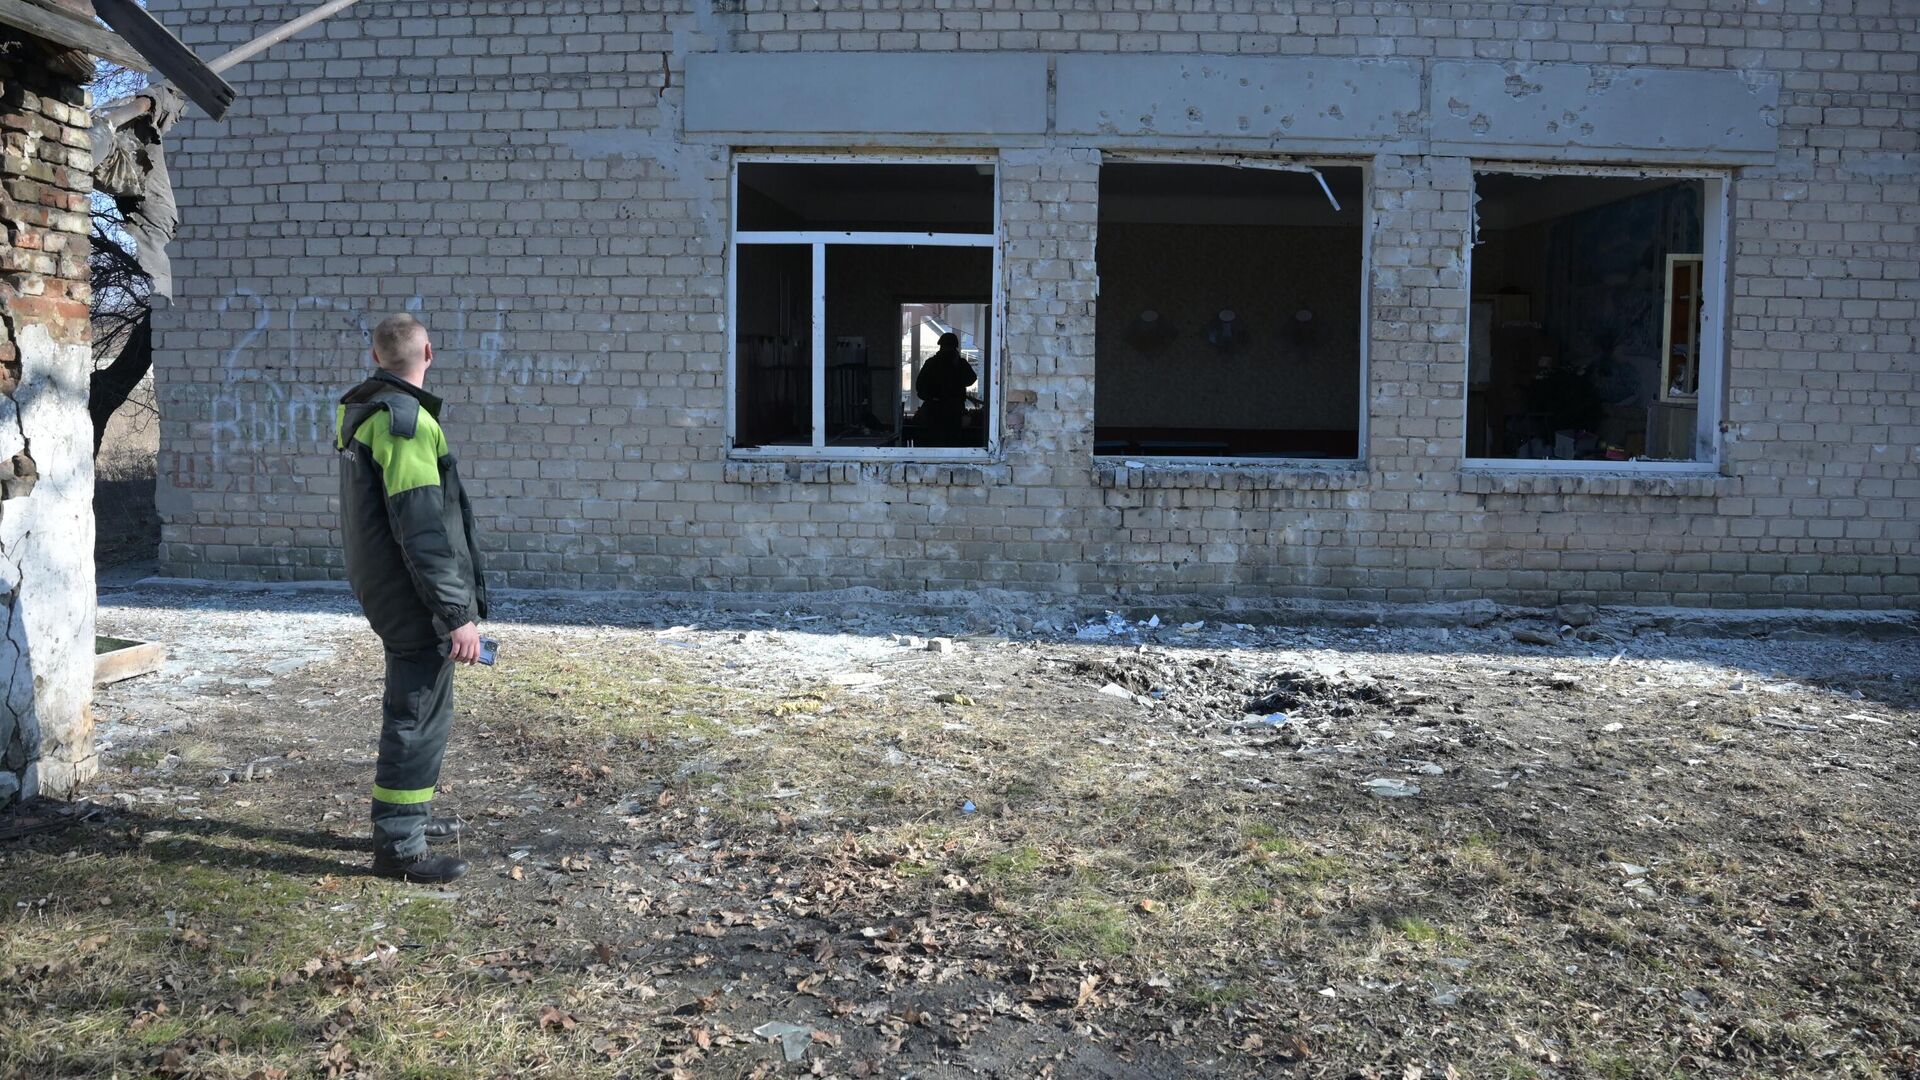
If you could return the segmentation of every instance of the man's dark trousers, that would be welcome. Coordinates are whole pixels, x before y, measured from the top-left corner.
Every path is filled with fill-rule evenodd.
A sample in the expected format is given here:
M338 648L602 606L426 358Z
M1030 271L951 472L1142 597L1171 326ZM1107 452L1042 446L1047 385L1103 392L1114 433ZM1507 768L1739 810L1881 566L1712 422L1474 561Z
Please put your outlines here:
M403 859L416 857L427 849L425 829L453 718L453 665L448 638L386 647L386 688L382 706L382 726L373 795L372 820L376 852L381 856Z
M410 862L425 853L427 824L452 718L451 634L487 616L485 581L474 533L472 511L438 420L441 399L388 372L380 370L343 396L337 410L335 447L340 456L340 499L344 555L350 585L386 653L386 688L372 808L377 864Z

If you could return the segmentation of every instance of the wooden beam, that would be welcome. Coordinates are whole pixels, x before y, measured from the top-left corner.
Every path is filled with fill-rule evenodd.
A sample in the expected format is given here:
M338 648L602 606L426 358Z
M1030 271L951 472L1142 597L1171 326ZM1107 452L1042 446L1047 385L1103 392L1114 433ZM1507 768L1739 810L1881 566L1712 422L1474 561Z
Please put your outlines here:
M0 0L0 24L10 26L55 44L84 51L92 55L137 71L148 72L152 66L132 47L115 34L69 12L40 5L29 0Z
M153 63L156 68L211 117L217 120L223 117L234 100L235 90L160 23L132 0L93 0L96 13Z

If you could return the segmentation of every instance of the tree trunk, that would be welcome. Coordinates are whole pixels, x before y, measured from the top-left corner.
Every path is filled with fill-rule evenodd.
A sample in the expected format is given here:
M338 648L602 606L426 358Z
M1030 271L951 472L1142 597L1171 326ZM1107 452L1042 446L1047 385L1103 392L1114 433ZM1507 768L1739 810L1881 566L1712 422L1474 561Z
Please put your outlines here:
M88 406L93 428L93 445L95 456L99 451L110 419L130 397L151 368L152 356L151 311L144 312L128 333L125 345L111 364L93 371L90 377Z

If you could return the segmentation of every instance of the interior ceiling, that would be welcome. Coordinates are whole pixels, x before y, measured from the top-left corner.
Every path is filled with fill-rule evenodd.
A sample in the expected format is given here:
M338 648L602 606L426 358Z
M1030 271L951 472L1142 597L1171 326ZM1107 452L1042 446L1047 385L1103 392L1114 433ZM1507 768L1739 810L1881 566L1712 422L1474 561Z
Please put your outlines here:
M1482 230L1507 230L1537 224L1678 184L1701 185L1699 180L1668 177L1641 177L1554 175L1548 176L1505 173L1480 173L1475 175L1476 211Z
M1318 167L1318 171L1341 206L1337 212L1313 173L1257 167L1144 163L1111 163L1102 166L1100 174L1100 220L1105 223L1136 224L1257 224L1318 227L1357 226L1361 220L1365 197L1363 171L1357 167Z
M994 175L972 164L889 164L749 163L739 166L739 184L742 197L743 228L769 227L749 219L768 206L776 207L774 228L839 228L965 225L990 230L993 219Z
M994 191L993 174L973 164L904 164L746 163L740 169L742 228L957 228L979 232L991 228ZM1358 227L1364 212L1364 177L1358 167L1327 167L1317 170L1341 205L1337 211L1311 172L1217 165L1114 163L1103 166L1100 176L1100 218L1110 224L1277 225L1299 227Z

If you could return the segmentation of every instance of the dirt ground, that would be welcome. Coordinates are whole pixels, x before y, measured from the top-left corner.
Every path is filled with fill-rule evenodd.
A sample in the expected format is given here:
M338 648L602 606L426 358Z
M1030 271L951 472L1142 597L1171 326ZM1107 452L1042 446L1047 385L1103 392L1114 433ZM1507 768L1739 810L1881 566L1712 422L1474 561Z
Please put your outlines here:
M1920 803L1920 639L1900 617L1804 625L1606 612L1420 628L1316 628L1048 620L1044 613L917 616L824 601L725 614L687 601L516 597L500 613L501 664L459 673L457 727L435 810L466 818L471 875L443 890L367 877L367 802L377 731L379 656L345 594L147 585L102 597L100 632L169 643L165 670L100 692L103 776L55 827L0 843L0 1076L325 1077L1373 1077L1920 1077Z

